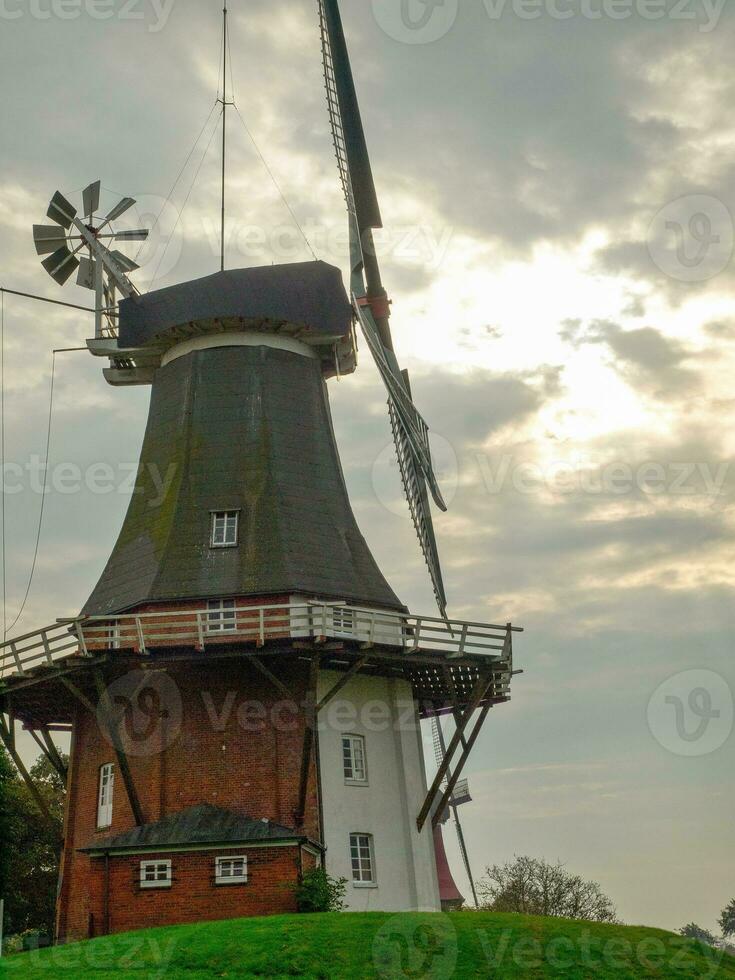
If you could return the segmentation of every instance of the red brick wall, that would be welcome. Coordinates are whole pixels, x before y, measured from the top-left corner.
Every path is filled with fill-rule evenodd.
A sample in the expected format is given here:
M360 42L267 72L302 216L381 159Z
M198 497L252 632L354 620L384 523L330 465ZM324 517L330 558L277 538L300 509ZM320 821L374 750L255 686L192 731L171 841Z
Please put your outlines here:
M146 824L204 802L257 819L265 818L292 828L298 801L304 725L303 702L306 690L309 665L293 654L265 658L268 665L294 693L295 703L284 707L285 697L245 659L208 659L206 653L194 662L170 664L165 671L180 694L181 722L177 736L163 752L158 740L164 730L154 724L155 736L146 743L146 753L127 756ZM74 728L72 767L58 924L59 938L86 937L90 912L100 928L102 909L102 863L77 851L104 838L133 828L135 823L121 774L116 764L112 828L96 830L99 769L103 764L116 761L113 748L101 732L95 715L80 709ZM303 833L319 841L316 769L313 755ZM190 913L194 918L208 918L207 900L200 909L194 900ZM115 922L117 894L112 888L111 915ZM162 900L172 916L175 898ZM269 911L275 897L264 899L263 912ZM126 671L117 670L112 677L125 675ZM249 702L257 706L244 713ZM223 903L236 901L225 897Z
M190 852L145 854L110 859L110 932L115 933L144 928L202 921L294 912L296 908L294 889L299 873L298 846L246 849L242 847L214 852ZM248 855L248 884L215 885L215 856ZM140 861L158 859L172 861L172 887L157 889L140 889ZM97 904L94 910L96 933L100 934L104 928L103 913L104 859L84 858L89 863L88 880L94 883L93 892Z

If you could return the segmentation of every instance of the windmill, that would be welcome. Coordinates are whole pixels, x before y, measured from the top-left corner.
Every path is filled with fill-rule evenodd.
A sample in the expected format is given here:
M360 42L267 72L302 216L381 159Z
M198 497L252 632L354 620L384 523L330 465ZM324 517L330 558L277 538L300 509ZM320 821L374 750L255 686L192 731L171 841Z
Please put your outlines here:
M148 420L127 513L100 578L78 614L0 645L0 737L51 824L46 802L15 751L16 722L36 733L50 763L69 784L56 931L61 942L148 926L296 911L296 887L305 871L320 865L349 884L347 908L398 911L441 908L436 840L443 813L470 799L460 777L491 709L510 700L515 626L448 620L430 504L446 510L433 467L426 424L413 403L410 382L393 349L387 299L372 238L381 220L337 1L320 0L321 35L329 114L350 223L351 269L349 294L340 269L319 260L226 270L222 251L219 272L139 294L128 278L134 266L112 243L145 240L144 230L118 231L115 223L135 202L126 197L101 218L99 181L84 189L80 212L58 192L47 211L52 224L34 227L34 241L48 273L61 286L72 277L96 293L96 336L86 342L91 355L110 359L104 376L111 385L150 385ZM356 320L360 325L387 391L389 412L404 489L443 617L413 614L391 588L357 525L336 442L327 383L356 369ZM447 745L436 727L438 772L427 786L420 722L452 711L456 725ZM52 730L72 733L69 773L50 736ZM209 705L225 704L233 694L242 700L215 725ZM338 695L355 709L319 723ZM223 211L226 107L232 104L223 89ZM371 710L377 703L388 712L376 731ZM150 721L143 735L131 721L140 711Z
M82 193L82 214L59 192L54 193L47 214L54 225L33 225L33 236L37 254L49 256L41 263L51 277L60 285L64 285L76 270L78 285L95 292L96 338L113 335L118 291L125 299L137 296L137 291L127 276L140 266L118 250L111 251L108 245L114 242L139 242L147 240L149 232L144 229L116 231L112 224L137 203L132 198L124 197L103 217L97 217L100 205L101 182L99 180L87 186Z
M323 63L329 115L338 167L349 217L351 274L350 291L354 312L387 390L390 419L401 476L411 515L430 574L437 603L443 617L447 616L447 604L429 500L429 492L440 511L447 511L433 467L428 426L413 403L408 372L400 369L394 350L390 326L390 302L383 284L372 231L383 226L343 28L337 0L319 0L319 8Z

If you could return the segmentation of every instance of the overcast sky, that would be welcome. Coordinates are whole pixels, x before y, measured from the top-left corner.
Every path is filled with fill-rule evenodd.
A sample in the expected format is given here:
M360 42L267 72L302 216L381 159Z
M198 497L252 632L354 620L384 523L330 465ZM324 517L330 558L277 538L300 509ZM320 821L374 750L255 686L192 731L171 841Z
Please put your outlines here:
M693 919L710 928L732 897L733 769L733 447L735 135L735 19L717 0L461 0L438 5L396 0L343 0L344 11L386 228L379 238L399 357L412 373L415 397L435 434L436 453L452 508L436 522L452 616L522 625L512 703L493 711L468 769L475 802L462 811L475 870L521 853L558 859L604 886L626 921L676 928ZM130 224L160 222L140 257L139 287L148 289L217 271L219 150L212 115L218 82L220 3L198 0L0 0L0 249L3 286L86 304L92 295L70 283L61 291L41 269L30 236L57 187L76 202L84 184L101 177L107 204L128 193L141 202ZM59 354L51 456L55 487L47 497L38 567L16 634L79 611L105 564L124 514L147 415L148 389L109 389L91 356ZM233 75L239 109L317 255L346 269L345 222L325 110L313 0L231 0ZM52 348L79 346L92 331L87 316L6 297L6 457L26 470L6 496L8 622L13 622L26 589L41 499L31 484L44 449ZM386 576L413 611L432 614L432 596L391 458L383 389L364 352L359 373L330 386L338 439L358 520ZM310 254L237 116L232 115L227 260L231 267L308 259ZM75 492L74 465L85 475L94 463L107 463L116 475L111 493ZM202 136L172 194L170 190L200 132ZM462 885L451 828L447 837Z

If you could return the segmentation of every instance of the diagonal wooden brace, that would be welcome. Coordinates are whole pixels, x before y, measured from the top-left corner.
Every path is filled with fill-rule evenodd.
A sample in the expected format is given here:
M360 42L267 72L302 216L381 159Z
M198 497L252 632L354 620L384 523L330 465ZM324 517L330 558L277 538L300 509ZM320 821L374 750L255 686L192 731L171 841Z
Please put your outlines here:
M316 715L328 704L333 700L336 696L348 683L366 664L370 657L366 655L356 661L343 675L340 679L321 700L316 707Z
M321 657L317 655L312 658L305 707L305 721L298 803L295 818L296 825L300 827L304 823L308 790L308 785L317 719L317 712L316 703L318 679Z
M481 713L475 724L473 730L455 769L450 776L443 795L432 818L432 828L437 826L453 794L454 790L479 734L483 727L492 704L488 702L483 708Z
M47 803L25 766L17 751L15 744L14 733L6 722L4 716L0 712L0 738L49 827L52 829L54 838L61 844L58 825L51 813ZM14 730L14 722L11 717L10 725Z
M103 674L99 669L95 669L93 673L99 700L98 714L103 716L117 759L119 769L122 776L133 815L137 826L141 826L145 823L140 803L134 783L127 756L123 746L118 727L114 720L111 702Z
M483 673L478 678L473 688L469 703L459 719L456 730L450 743L420 812L417 818L417 826L420 833L423 829L424 825L436 799L441 786L474 712L479 705L493 681L492 674Z

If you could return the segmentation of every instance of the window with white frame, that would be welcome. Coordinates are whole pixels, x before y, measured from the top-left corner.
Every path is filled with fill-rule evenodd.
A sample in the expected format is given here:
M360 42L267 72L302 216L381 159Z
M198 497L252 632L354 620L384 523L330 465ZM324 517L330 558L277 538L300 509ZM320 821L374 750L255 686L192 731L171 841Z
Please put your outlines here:
M140 867L140 887L144 889L164 888L172 886L172 864L171 860L153 860L151 861L142 861Z
M220 511L211 513L211 534L210 545L214 548L221 548L236 547L238 543L239 519L240 511Z
M247 873L247 856L236 856L234 857L217 857L215 864L215 880L218 885L247 883L248 878Z
M219 633L232 632L236 631L237 626L236 613L236 605L234 599L224 599L220 600L212 600L208 602L207 628L208 633Z
M367 769L365 745L365 740L363 736L347 734L342 736L342 748L344 777L346 782L353 784L367 784Z
M354 635L355 631L355 611L346 607L338 606L333 608L332 615L333 628L336 632L350 635Z
M374 847L372 834L354 833L350 835L350 850L353 886L371 886L376 884Z
M102 765L99 771L97 826L99 829L110 827L112 823L113 811L114 769L114 763Z

